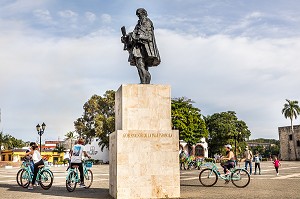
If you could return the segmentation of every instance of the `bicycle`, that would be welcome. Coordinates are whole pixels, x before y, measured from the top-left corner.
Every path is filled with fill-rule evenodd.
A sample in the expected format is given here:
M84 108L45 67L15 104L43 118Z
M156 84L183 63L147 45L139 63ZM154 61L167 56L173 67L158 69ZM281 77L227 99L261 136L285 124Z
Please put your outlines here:
M81 182L80 181L80 177L78 168L80 167L76 165L72 166L68 171L68 174L66 178L66 188L69 192L73 192L76 188L77 183ZM93 174L90 168L92 167L93 163L92 161L85 161L83 163L83 167L84 177L85 187L83 188L89 189L93 182Z
M18 172L17 171L16 180L18 185L21 186L22 186L21 181L21 177L22 175L21 174L24 169L25 171L25 168L29 165L30 167L30 162L28 161L23 161Z
M199 175L199 180L202 185L206 187L210 187L216 184L219 178L223 179L227 182L231 181L235 186L239 188L243 188L247 186L250 182L250 175L246 169L242 168L234 168L230 169L230 174L222 176L217 167L215 163L209 163L207 166L211 168L206 168L201 171Z
M188 161L188 169L191 170L193 168L200 170L201 170L203 163L203 159L201 158L195 158L195 159L190 161L189 163Z
M53 182L54 176L48 165L46 161L45 160L44 165L42 165L38 166L39 169L36 178L36 180L39 184L44 190L47 190L51 188ZM29 185L33 178L33 173L31 169L29 164L27 164L27 165L21 173L21 177L20 178L21 182L21 186L24 188L28 188Z

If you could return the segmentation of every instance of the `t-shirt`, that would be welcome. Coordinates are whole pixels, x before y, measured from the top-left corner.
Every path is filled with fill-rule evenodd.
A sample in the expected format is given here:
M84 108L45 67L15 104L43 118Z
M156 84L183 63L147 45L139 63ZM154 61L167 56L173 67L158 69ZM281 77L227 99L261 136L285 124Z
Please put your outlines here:
M84 146L79 144L76 144L73 148L71 159L71 163L81 163L82 161L82 155L84 150L85 152Z
M42 158L38 150L34 150L34 152L32 156L32 159L34 163L35 163L39 162Z
M273 162L275 167L279 167L280 161L278 160L274 160L274 162Z
M260 163L260 157L259 156L256 156L254 157L255 163Z

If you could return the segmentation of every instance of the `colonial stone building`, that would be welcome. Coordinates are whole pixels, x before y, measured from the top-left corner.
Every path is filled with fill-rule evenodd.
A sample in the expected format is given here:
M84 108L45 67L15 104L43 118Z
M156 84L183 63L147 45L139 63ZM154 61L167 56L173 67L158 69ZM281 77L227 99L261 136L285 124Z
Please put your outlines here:
M294 132L294 136L292 133L291 126L279 127L278 129L279 133L280 147L280 159L283 160L293 160L300 159L300 125L295 125L294 127L293 125Z
M192 146L190 146L185 142L182 140L180 140L179 147L179 151L184 150L189 155L193 155L197 157L202 158L208 157L208 146L205 140L205 138L202 138L200 142Z

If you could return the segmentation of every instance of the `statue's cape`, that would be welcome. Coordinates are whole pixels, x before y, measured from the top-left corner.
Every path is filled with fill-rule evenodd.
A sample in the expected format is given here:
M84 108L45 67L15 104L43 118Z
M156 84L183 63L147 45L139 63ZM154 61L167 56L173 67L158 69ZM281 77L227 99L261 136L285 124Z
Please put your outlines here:
M143 20L145 21L139 21L134 31L139 32L139 31L143 34L138 34L142 36L141 43L139 43L133 44L131 49L128 49L129 53L129 57L128 61L129 61L131 65L135 66L136 64L136 58L142 57L144 59L145 63L148 67L157 66L159 65L161 61L158 49L156 43L154 33L154 28L152 22L149 18L147 18ZM134 33L131 33L130 36L134 38Z

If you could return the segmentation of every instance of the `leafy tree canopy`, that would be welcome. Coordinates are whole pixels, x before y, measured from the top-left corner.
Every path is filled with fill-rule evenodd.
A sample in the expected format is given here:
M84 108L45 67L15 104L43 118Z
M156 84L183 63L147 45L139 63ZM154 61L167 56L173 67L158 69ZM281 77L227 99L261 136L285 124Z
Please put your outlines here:
M97 137L101 139L100 144L102 151L104 147L108 147L109 143L109 139L108 135L115 131L115 113L114 109L115 97L115 91L111 90L107 90L103 96L94 95L85 103L83 107L84 111L83 115L74 122L76 132L78 133L79 137L84 137L88 143L92 138Z
M205 118L206 123L209 134L208 145L210 146L209 151L211 156L216 153L221 153L224 148L224 144L231 144L234 148L235 142L237 145L237 152L241 152L246 145L245 140L250 138L251 133L244 121L238 119L234 111L229 111L227 112L216 113L212 115Z
M174 98L172 99L171 108L171 112L173 129L178 129L179 131L179 139L184 141L191 145L196 143L200 141L201 138L206 137L208 136L208 132L206 128L205 122L200 112L200 109L193 107L193 101L184 97L180 97L182 98Z

